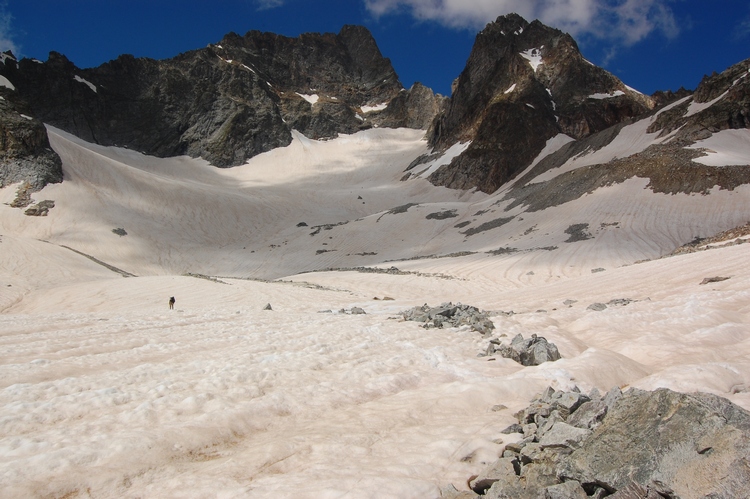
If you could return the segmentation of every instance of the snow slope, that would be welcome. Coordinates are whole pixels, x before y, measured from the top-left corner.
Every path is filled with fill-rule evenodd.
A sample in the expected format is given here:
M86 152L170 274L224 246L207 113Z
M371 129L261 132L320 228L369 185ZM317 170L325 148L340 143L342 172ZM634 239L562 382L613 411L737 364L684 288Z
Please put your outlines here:
M681 244L743 224L750 218L749 187L700 195L655 195L642 179L631 179L542 212L509 209L501 191L493 195L436 188L420 177L401 182L405 168L428 148L418 131L378 129L321 143L296 135L291 146L259 156L238 169L217 170L190 158L156 159L123 149L98 147L50 128L50 141L63 160L65 181L33 196L56 201L48 217L30 217L6 205L15 197L15 185L0 191L0 360L0 485L4 497L173 497L438 498L440 487L452 482L459 490L515 436L499 433L545 387L609 390L612 386L710 391L750 409L750 274L747 243L658 260ZM539 334L557 344L564 359L529 368L498 357L479 357L489 340L467 329L429 329L394 318L401 309L452 300L494 311L496 335ZM626 128L611 154L647 143L643 136ZM375 273L352 270L306 271L361 266L398 267L400 273ZM587 306L618 299L633 300L596 313ZM721 142L709 145L726 154L746 154ZM704 277L730 278L702 286ZM176 296L176 310L167 310L168 297ZM366 315L350 315L351 307L363 307ZM125 279L116 269L137 275Z

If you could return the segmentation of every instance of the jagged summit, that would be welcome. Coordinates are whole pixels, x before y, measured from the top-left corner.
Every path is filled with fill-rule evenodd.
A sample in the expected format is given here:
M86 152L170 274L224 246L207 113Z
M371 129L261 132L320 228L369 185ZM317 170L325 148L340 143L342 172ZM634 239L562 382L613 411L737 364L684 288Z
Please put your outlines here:
M20 99L25 101L34 117L94 143L124 146L158 156L197 155L220 167L237 165L256 155L290 143L293 128L314 139L328 138L377 126L426 128L434 116L412 109L436 108L435 97L420 90L418 99L404 90L389 60L383 57L369 31L364 27L344 26L338 34L303 34L296 38L252 31L243 36L230 32L220 43L160 61L123 55L96 68L79 69L62 54L52 52L45 63L24 59L17 64L0 64L0 73L15 85ZM400 99L399 111L387 108L396 97Z
M430 177L435 184L464 189L474 187L491 193L512 178L530 163L543 148L547 140L560 133L580 139L647 111L655 106L651 99L628 87L613 75L585 60L571 36L538 21L528 22L515 13L497 19L478 34L466 67L457 80L449 108L436 121L429 141L438 150L445 150L457 143L472 142L466 151Z

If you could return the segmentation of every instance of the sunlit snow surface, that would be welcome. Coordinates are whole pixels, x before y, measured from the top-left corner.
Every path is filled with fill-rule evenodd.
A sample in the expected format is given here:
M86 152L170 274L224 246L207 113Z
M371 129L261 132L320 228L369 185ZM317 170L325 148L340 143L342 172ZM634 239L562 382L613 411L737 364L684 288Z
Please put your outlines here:
M376 111L381 111L387 108L388 104L386 103L382 103L380 104L369 106L362 106L361 109L363 113L375 112Z
M622 90L618 90L611 93L599 93L593 94L588 96L589 99L601 100L621 96L626 94Z
M152 497L437 498L441 486L451 483L460 489L516 437L499 433L545 387L609 390L612 386L710 391L750 409L750 395L740 387L750 384L750 302L748 244L632 265L637 260L656 257L695 237L739 225L750 219L750 190L745 186L698 196L653 194L643 178L612 185L564 205L539 212L504 211L501 197L434 187L420 177L401 182L406 166L428 150L421 131L378 129L319 143L296 133L292 145L258 156L239 168L220 170L190 158L156 159L127 150L90 145L51 128L49 139L62 158L67 180L33 195L57 202L47 217L28 217L10 207L17 185L0 190L0 488L3 497ZM429 329L395 319L398 311L427 302L433 306L449 299L515 315L493 315L498 335L539 334L558 344L563 360L525 368L507 359L479 357L488 340L466 329ZM296 274L300 269L361 263L367 257L410 273L402 275L334 271ZM521 215L499 228L466 237L454 226L463 220L475 225L509 214ZM625 130L613 143L618 152L654 140L642 128ZM281 276L285 282L266 282L220 277L219 282L181 275L187 272L226 276ZM593 239L566 244L568 225L588 222ZM63 245L140 276L126 279ZM620 297L636 301L593 313L586 306ZM407 256L454 253L461 250L476 252L459 257L406 260ZM443 221L425 218L431 213L454 210L457 216ZM549 153L571 140L561 135L547 142ZM507 245L524 250L495 256L485 252ZM312 236L316 224L348 222ZM699 282L714 275L731 278L704 286ZM390 209L408 203L419 203L402 213ZM168 310L168 297L177 297L175 310ZM344 313L357 305L366 315ZM355 256L375 248L376 256Z
M730 129L720 131L715 133L706 139L698 141L688 148L701 149L706 149L706 156L692 160L705 165L714 166L750 165L750 130L746 129Z
M13 84L4 76L0 75L0 87L4 87L9 89L11 90L15 90L15 88Z

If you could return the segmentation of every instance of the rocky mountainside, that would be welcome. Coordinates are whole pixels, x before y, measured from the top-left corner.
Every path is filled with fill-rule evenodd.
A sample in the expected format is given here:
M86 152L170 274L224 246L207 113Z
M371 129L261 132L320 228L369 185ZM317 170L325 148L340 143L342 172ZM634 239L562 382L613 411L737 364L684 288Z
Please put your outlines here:
M32 117L32 113L19 97L12 83L6 79L0 77L0 188L15 182L27 182L32 189L38 190L48 183L61 182L63 177L61 159L50 147L45 127L40 121ZM4 65L16 65L16 60L9 52L0 57Z
M545 146L547 140L561 133L579 140L646 112L654 107L654 100L628 87L611 74L585 60L571 36L536 21L530 23L517 15L512 14L498 18L478 34L466 67L454 84L454 91L448 109L437 118L429 140L437 150L442 151L457 143L471 143L463 153L429 178L434 184L463 189L475 188L488 193L493 192L528 166Z
M714 187L731 190L741 185L750 183L750 171L737 148L748 142L750 123L750 58L729 68L720 74L705 77L694 93L641 118L622 123L577 141L571 141L542 159L521 175L505 196L515 201L508 207L525 204L531 212L575 199L600 187L622 182L633 177L649 178L649 187L656 193L707 193Z
M5 117L5 128L20 137L34 126L37 139L22 141L29 152L11 145L0 181L30 180L35 189L61 178L61 171L46 143L41 122L56 126L88 141L104 145L118 145L162 157L186 154L204 158L219 168L238 165L257 154L290 144L293 129L315 140L375 127L406 127L427 130L432 152L414 161L403 178L426 177L435 185L493 193L513 180L511 197L536 209L573 199L597 187L637 176L648 176L657 192L702 192L716 185L727 187L748 182L743 168L693 168L692 160L703 154L692 145L721 130L748 128L748 61L705 79L693 95L685 90L658 92L651 98L633 90L611 74L585 60L571 36L535 21L530 23L514 13L500 17L479 33L465 69L455 81L451 98L441 97L419 83L405 91L388 59L383 57L367 28L346 25L338 34L304 34L296 38L252 31L243 36L232 33L216 44L160 61L124 55L97 68L79 69L63 55L53 52L46 62L7 56L0 63L0 75L9 83L1 91L8 96L0 111ZM659 145L608 157L605 162L586 161L588 169L563 168L576 171L556 178L553 183L531 180L614 144L621 133L635 133L630 126L646 118L650 120L640 134L658 134ZM18 163L18 157L39 158L39 163ZM592 167L607 162L607 169Z
M346 26L337 34L304 34L296 39L252 30L243 37L230 32L217 44L159 61L125 55L96 68L79 69L63 55L53 51L46 62L27 59L0 65L0 74L9 80L33 117L97 144L123 146L162 157L186 154L195 157L201 156L217 167L237 165L258 154L290 143L293 128L314 139L333 137L340 133L351 133L374 126L426 128L438 110L441 99L420 84L405 92L388 59L383 57L369 31L364 27Z

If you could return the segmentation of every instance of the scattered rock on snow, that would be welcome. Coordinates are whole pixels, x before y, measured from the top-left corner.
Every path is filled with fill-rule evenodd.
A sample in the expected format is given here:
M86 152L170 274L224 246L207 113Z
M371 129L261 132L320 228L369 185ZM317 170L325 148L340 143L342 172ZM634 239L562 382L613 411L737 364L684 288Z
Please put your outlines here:
M48 216L49 210L55 206L55 202L51 200L44 200L27 208L24 212L25 215L32 216Z
M439 307L429 307L426 303L422 307L418 306L400 313L404 320L420 322L424 323L423 327L428 328L458 327L464 325L469 325L471 329L479 332L484 335L489 335L495 328L494 324L489 318L488 312L482 311L475 307L459 303L455 304L449 302L441 304Z
M491 340L485 355L492 355L496 353L505 358L509 358L525 366L533 366L549 361L555 361L561 358L556 345L547 341L545 337L539 337L534 333L530 338L524 339L522 335L518 334L509 344L503 343L496 339Z

